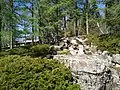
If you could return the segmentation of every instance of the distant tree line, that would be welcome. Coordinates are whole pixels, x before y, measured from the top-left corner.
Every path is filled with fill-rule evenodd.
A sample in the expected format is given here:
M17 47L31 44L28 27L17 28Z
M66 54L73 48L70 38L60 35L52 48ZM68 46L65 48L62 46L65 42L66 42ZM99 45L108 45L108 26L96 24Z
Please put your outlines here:
M77 36L81 34L104 34L120 30L120 1L118 0L0 0L0 51L2 47L8 47L13 48L15 44L16 38L23 37L28 39L28 35L32 41L33 44L35 44L34 39L38 38L40 44L46 43L50 44L59 43L59 37ZM100 5L103 8L99 8Z

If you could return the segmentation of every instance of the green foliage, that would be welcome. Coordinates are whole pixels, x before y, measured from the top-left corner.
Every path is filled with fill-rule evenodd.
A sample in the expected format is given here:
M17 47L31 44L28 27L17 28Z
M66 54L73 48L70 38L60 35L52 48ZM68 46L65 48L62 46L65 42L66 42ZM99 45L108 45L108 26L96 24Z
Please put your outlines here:
M97 46L99 46L97 48L102 51L106 50L110 52L112 54L120 53L120 38L118 33L120 33L118 32L116 33L114 33L106 34L98 36L94 35L90 35L88 36L89 42L91 42Z
M70 52L66 49L62 49L64 50L58 51L58 54L68 54Z
M40 56L45 57L49 52L49 45L45 44L40 45L32 46L31 49L32 55L36 57Z
M79 85L76 85L72 83L72 79L73 80L69 70L62 64L58 63L56 60L35 58L31 58L27 56L23 57L22 57L15 55L14 56L10 55L12 56L0 57L0 90L80 90L80 89Z
M38 56L42 57L46 57L48 55L53 55L57 54L56 50L55 50L54 46L50 46L46 44L41 44L43 45L28 46L16 48L4 50L0 52L0 56L11 55L17 55L26 56L27 54L27 56L40 57Z
M99 43L99 39L97 35L89 35L91 34L87 35L88 40L88 44L92 43L91 42L96 45L100 44Z
M3 56L9 55L9 53L4 51L1 51L0 53L0 57Z
M8 52L9 55L27 55L28 53L28 49L22 48L12 48L14 49L10 49L5 52Z
M120 1L118 0L109 0L111 1L107 1L106 6L107 4L106 11L106 17L107 27L111 28L110 29L110 31L112 31L119 30L120 24Z
M54 47L54 45L51 45L49 48L49 54L52 55L56 55L57 53L57 51Z

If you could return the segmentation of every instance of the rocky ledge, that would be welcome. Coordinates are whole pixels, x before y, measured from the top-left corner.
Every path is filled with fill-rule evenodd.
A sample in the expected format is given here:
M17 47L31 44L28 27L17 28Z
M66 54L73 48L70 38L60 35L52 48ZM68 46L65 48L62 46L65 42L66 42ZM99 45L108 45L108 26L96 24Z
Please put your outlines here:
M75 38L74 40L72 39L70 46L66 44L66 47L72 47L77 46L78 49L74 49L74 48L71 49L67 48L69 50L69 54L65 55L55 55L54 58L55 59L64 64L65 64L66 67L70 68L72 75L73 75L74 83L76 83L80 84L81 89L84 90L120 90L120 54L116 54L112 56L109 56L107 51L101 52L100 52L93 50L95 52L92 52L92 48L90 52L90 50L85 51L85 45L84 40L83 42L81 38L81 42L77 37L77 41ZM88 51L92 54L86 54L86 53L84 53ZM79 41L79 44L75 42ZM77 53L75 52L79 52L79 54ZM62 48L64 48L63 46Z

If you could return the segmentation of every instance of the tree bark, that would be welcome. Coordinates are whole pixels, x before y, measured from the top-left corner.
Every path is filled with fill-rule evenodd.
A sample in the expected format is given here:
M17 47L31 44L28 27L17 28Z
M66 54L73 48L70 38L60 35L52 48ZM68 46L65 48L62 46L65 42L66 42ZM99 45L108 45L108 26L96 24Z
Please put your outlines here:
M2 29L1 31L2 27L2 18L0 15L0 50L1 52L2 46L1 37L1 33ZM0 14L1 15L2 5L0 1Z
M63 19L64 25L63 29L65 33L65 37L67 37L67 33L66 22L67 24L66 20L66 16L63 17L64 21Z
M104 34L104 33L101 28L99 23L97 21L97 25L101 33Z
M39 29L39 34L38 39L39 37L39 43L42 44L42 41L40 35L41 30L40 27L42 26L41 23L41 13L42 13L40 9L42 8L40 6L38 9L38 18L39 16L38 23L39 27L38 31Z
M10 45L10 49L14 48L13 47L13 30L14 28L13 21L11 21L11 36ZM10 0L11 8L11 12L12 14L14 13L13 8L14 7L13 4L13 0ZM13 15L12 16L11 18L13 18Z
M79 35L78 34L78 29L77 31L78 27L77 25L78 21L77 18L77 14L76 12L75 23L75 36ZM77 1L75 1L75 8L77 11L78 6L77 8Z
M56 42L58 46L59 44L59 40L58 42L59 36L59 32L58 23L55 28L56 30L56 36L57 34ZM57 17L56 18L58 22L59 12L59 8L57 8L56 11L56 15ZM57 0L57 2L56 5L58 2Z
M34 20L32 20L32 43L34 46ZM34 9L34 5L33 0L32 1L32 10L31 15L32 13L32 18L34 18L34 11L33 13Z
M86 0L86 33L89 34L89 28L88 15L88 8L89 10L88 4L88 0Z

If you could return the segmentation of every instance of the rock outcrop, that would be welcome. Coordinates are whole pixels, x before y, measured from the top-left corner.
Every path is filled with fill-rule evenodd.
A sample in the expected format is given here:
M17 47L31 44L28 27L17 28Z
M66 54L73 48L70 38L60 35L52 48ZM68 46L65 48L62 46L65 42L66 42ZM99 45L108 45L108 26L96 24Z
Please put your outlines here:
M120 54L113 54L112 56L113 58L113 62L120 65Z
M113 68L112 67L112 61L111 63L112 57L107 56L109 57L107 57L102 55L83 55L79 56L63 55L58 55L54 56L54 59L56 59L60 62L65 64L68 68L70 68L71 71L74 79L74 83L76 83L80 84L82 90L120 90L120 83L119 79L120 81L119 75L115 69Z
M61 43L63 44L67 44L59 47L65 48L68 47L67 49L71 52L67 55L55 55L54 58L55 59L64 64L65 64L66 67L70 68L72 75L73 75L74 83L76 83L80 84L81 89L84 90L120 90L120 56L119 54L117 55L109 56L107 51L102 52L98 50L97 52L96 47L97 46L90 46L86 44L86 40L88 39L82 38L84 39L78 38L73 38L69 39L66 40L69 40ZM70 42L68 43L65 42ZM119 65L117 65L118 63Z

